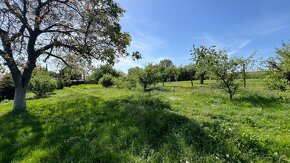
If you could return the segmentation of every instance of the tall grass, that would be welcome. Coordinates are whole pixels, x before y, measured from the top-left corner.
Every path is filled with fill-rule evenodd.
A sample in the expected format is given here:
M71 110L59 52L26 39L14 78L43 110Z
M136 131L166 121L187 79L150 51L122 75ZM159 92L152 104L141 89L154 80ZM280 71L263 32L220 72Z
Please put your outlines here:
M104 89L97 85L82 85L70 88L66 88L49 97L41 99L32 99L28 101L28 112L19 114L10 113L11 103L1 104L0 115L0 162L136 162L256 162L285 162L290 161L290 144L289 93L270 92L258 89L246 89L241 91L233 102L228 101L226 94L219 90L204 88L186 89L178 87L168 87L147 93L138 90Z

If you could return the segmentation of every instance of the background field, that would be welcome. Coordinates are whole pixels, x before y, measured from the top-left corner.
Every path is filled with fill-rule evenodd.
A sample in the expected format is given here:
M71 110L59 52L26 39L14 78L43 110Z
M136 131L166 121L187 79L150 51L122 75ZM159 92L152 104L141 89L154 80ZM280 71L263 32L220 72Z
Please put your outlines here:
M144 93L140 90L125 90L114 88L105 89L98 85L81 85L57 91L45 99L33 99L33 94L29 95L27 113L16 114L10 113L12 102L1 103L0 114L0 162L22 161L27 162L77 162L81 161L96 162L144 162L148 161L165 162L222 162L226 161L233 162L284 162L290 161L290 92L267 91L262 80L256 80L249 80L248 88L240 90L232 102L228 101L228 96L223 91L211 88L212 81L208 81L205 86L198 85L198 81L194 81L194 88L191 87L190 81L165 83L164 89L160 84L159 89Z

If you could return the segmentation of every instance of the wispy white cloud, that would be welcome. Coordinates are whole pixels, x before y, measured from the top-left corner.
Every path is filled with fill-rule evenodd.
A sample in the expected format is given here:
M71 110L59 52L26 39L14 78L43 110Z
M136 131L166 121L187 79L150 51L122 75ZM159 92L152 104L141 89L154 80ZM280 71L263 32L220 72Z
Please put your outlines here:
M290 27L290 25L289 25L283 24L285 25L279 25L271 27L273 28L268 28L264 29L259 32L260 35L267 35L280 31L289 27Z
M246 29L246 32L248 32L252 35L256 36L260 36L269 35L286 29L290 27L289 13L284 13L282 14L267 14L262 16L261 19L256 21L251 24L246 25L248 26L241 27Z
M249 45L252 41L253 40L244 40L243 43L242 41L238 47L238 49L240 49L244 48Z
M143 66L149 63L157 63L161 60L159 56L160 56L160 54L156 54L157 51L168 48L168 46L166 42L160 38L152 35L148 33L138 31L135 35L132 36L132 42L129 48L128 49L129 52L139 51L142 55L142 60L136 61L134 61L130 58L122 58L115 66L115 68L125 72L130 68L138 66L139 67L145 67Z
M247 47L248 45L252 43L252 40L250 39L241 39L240 37L236 36L221 36L221 37L210 34L207 33L200 36L193 37L194 41L195 42L202 45L211 46L215 46L220 49L223 49L228 50L228 54L231 55L237 54L238 53L243 49Z
M138 51L142 53L146 55L153 54L151 53L158 49L163 49L167 48L167 45L165 41L158 37L151 35L147 33L138 32L133 38L132 43L129 49L133 51Z

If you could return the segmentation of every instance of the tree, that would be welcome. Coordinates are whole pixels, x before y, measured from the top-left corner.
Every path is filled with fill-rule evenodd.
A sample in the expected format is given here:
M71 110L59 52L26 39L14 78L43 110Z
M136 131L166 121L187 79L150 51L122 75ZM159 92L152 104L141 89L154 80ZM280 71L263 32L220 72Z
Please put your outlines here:
M272 58L267 61L268 62L269 70L269 71L273 73L270 73L270 77L273 76L275 77L273 78L280 78L282 80L286 79L289 86L290 84L290 43L287 43L283 42L282 44L282 48L277 48L276 51L277 56L276 58Z
M241 64L242 68L241 66L242 74L243 84L244 88L246 87L247 71L249 68L249 67L253 66L254 62L255 64L255 59L254 61L253 57L256 53L256 50L254 53L250 55L251 56L245 59L243 58L240 59Z
M112 86L113 86L114 82L112 81L114 81L114 77L110 74L104 74L102 78L101 78L99 82L100 82L103 87L108 88Z
M140 71L138 78L139 78L139 82L143 87L143 89L145 92L148 86L153 84L157 84L159 79L159 73L158 66L151 64L147 65L142 71Z
M191 64L187 65L182 68L185 70L186 74L189 78L191 82L191 86L193 87L193 79L195 75L196 71L195 69L195 65ZM182 72L181 73L182 75Z
M142 70L142 69L138 67L136 67L128 69L128 75L132 75L133 76L138 77Z
M181 71L179 67L173 67L171 72L172 74L172 76L177 83L178 79L178 78L180 74L180 70Z
M97 82L99 82L99 81L103 76L103 75L107 74L111 74L113 77L117 77L121 76L121 73L116 70L110 65L106 64L108 65L103 65L99 67L94 70L92 75L91 78L92 79Z
M216 60L215 61L211 69L213 74L215 77L216 78L218 87L226 91L229 95L230 100L232 100L235 94L238 89L239 86L236 82L235 84L235 80L238 76L240 72L240 61L239 59L229 58L226 52L222 50L218 52L214 60Z
M15 85L15 93L13 110L25 111L26 105L26 95L27 87L31 78L32 72L36 65L37 59L43 57L59 59L67 64L65 57L68 53L80 56L86 60L91 60L95 59L113 64L118 57L123 57L127 56L126 47L131 43L130 35L121 31L121 27L119 23L119 18L123 15L124 11L118 4L112 0L88 0L86 1L70 0L0 0L0 37L1 41L0 48L0 55L4 60L10 71ZM133 56L139 56L137 53Z
M195 47L195 45L193 45L193 50L191 50L192 60L193 60L195 65L196 73L195 75L200 79L200 84L204 84L204 82L206 75L211 67L213 62L212 63L215 53L216 55L215 51L214 46L208 47L208 48L204 46Z
M168 59L163 59L165 60L161 60L158 65L158 66L160 73L160 78L162 82L162 83L164 87L164 82L168 81L168 78L170 78L170 75L168 70L169 68L173 68L174 66L173 62L172 61Z
M117 88L121 88L132 89L137 87L138 79L136 76L132 75L125 75L118 78L115 78L114 83L114 85L118 86L117 87Z
M13 99L14 95L15 88L13 82L11 74L5 74L5 75L2 81L0 81L0 101L6 99Z
M62 76L63 77L67 80L86 80L89 73L90 72L91 72L93 67L91 63L91 61L87 61L80 56L69 54L68 54L63 58L66 60L67 64L65 64L59 60L55 59L53 61L54 64L57 63L57 66L60 66L60 73L58 77ZM46 59L45 57L44 62L48 61Z
M52 92L56 89L57 85L57 81L52 77L48 71L42 68L38 68L34 69L31 81L30 82L28 88L28 90L34 93L35 94L37 98L39 98L43 97L47 95L47 93Z

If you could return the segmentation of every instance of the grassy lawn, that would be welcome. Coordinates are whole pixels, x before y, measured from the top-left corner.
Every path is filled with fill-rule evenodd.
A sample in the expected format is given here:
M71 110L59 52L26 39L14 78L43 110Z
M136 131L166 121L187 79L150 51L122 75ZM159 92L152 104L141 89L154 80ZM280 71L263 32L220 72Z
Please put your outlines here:
M82 85L57 91L49 97L41 99L28 99L27 113L15 114L10 112L12 106L11 102L0 104L0 162L116 162L231 162L290 162L290 92L271 92L266 90L262 82L250 79L248 88L240 91L231 103L226 93L216 89L212 89L208 86L202 87L195 81L195 87L191 88L190 81L166 83L161 90L144 93L140 90L125 90L113 88L106 89L96 85Z

